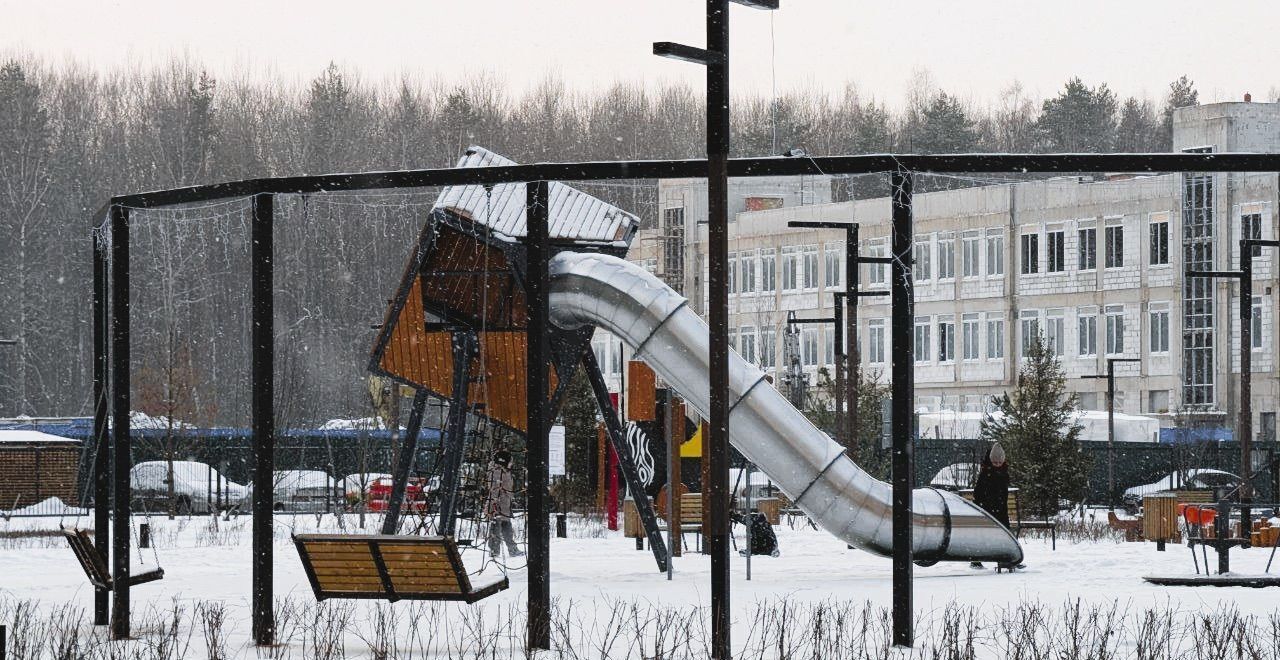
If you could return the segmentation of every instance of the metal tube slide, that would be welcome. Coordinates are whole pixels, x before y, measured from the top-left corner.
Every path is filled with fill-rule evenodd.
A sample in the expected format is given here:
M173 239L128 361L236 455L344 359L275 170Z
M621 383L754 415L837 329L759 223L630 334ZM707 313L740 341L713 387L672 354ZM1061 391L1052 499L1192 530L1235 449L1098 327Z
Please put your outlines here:
M819 429L767 382L762 371L733 354L730 361L730 428L732 444L763 471L818 525L851 545L885 556L891 555L891 486L870 476L844 454L842 447ZM605 328L628 345L705 418L709 400L708 368L709 354L708 328L682 297L641 267L608 255L562 252L551 260L549 303L552 324L567 329L590 326ZM919 563L942 561L990 561L1020 563L1024 553L1010 532L979 507L953 493L920 487L913 493L914 551Z

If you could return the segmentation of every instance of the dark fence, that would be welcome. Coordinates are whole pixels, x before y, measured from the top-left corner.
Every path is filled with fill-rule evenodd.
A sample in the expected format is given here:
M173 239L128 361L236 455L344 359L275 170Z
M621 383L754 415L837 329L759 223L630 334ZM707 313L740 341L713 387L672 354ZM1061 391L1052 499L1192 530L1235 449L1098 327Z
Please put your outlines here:
M1163 443L1116 443L1114 453L1114 469L1117 497L1130 487L1158 482L1173 472L1199 468L1217 469L1240 475L1241 455L1239 442L1205 442L1169 444ZM919 439L915 449L916 480L918 485L928 485L939 471L951 464L978 461L986 450L988 444L970 439ZM1083 485L1084 501L1089 504L1108 505L1108 442L1082 441L1081 446L1092 462L1087 483ZM1275 448L1254 443L1252 467L1254 471L1252 481L1257 501L1276 501L1272 490ZM1016 476L1018 466L1010 465Z

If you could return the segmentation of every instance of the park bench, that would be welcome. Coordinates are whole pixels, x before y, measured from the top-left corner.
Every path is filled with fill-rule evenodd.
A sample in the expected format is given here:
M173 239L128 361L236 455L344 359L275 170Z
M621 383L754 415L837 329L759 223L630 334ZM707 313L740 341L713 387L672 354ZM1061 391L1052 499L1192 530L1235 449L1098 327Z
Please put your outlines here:
M692 533L698 541L696 550L701 553L702 503L702 493L681 493L677 506L679 511L679 521L682 543L685 535Z
M114 584L110 570L103 558L94 547L93 540L87 530L77 529L66 529L61 532L67 540L86 575L93 586L109 591L113 589ZM162 567L155 570L129 575L128 584L132 586L162 579L165 575Z
M509 584L506 576L478 585L472 585L463 563L455 540L451 537L430 537L383 535L347 535L305 534L292 537L317 601L330 598L385 599L392 602L400 600L437 600L473 603L507 588Z
M1117 517L1114 511L1108 511L1108 524L1110 528L1123 531L1125 535L1125 542L1138 542L1143 540L1143 521L1141 518L1129 520L1122 520Z
M1010 488L1008 492L1007 506L1010 530L1014 533L1015 537L1020 537L1022 529L1046 529L1050 532L1052 549L1056 551L1056 534L1057 522L1047 517L1041 518L1033 518L1025 515L1021 506L1018 488ZM961 490L961 496L968 500L974 501L974 491L970 489Z

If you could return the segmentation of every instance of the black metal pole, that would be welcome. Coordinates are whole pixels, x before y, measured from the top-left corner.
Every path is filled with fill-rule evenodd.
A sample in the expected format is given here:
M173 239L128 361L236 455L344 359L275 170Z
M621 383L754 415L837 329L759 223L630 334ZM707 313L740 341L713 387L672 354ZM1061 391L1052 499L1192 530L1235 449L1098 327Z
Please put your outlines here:
M475 350L476 335L468 331L453 332L452 358L453 370L452 392L443 440L443 466L440 471L441 475L439 510L439 533L443 536L454 536L456 529L457 501L460 473L466 443L465 432L468 392L470 381L469 365Z
M716 56L707 60L708 256L709 340L710 392L708 436L709 450L709 482L706 494L710 501L706 544L711 557L711 651L713 660L728 660L731 656L731 639L728 495L729 443L729 377L727 261L728 243L728 157L730 145L729 84L729 23L728 0L707 0L707 50Z
M1241 534L1246 539L1250 538L1252 512L1250 505L1253 499L1252 440L1251 379L1252 291L1252 244L1247 238L1240 241L1240 265L1241 269L1239 302L1240 336L1240 397L1238 427L1240 436L1241 464Z
M582 364L596 400L598 410L604 420L606 432L615 450L628 491L632 494L642 526L660 571L668 571L667 547L662 538L653 505L645 492L630 446L626 441L623 427L611 402L607 385L592 350L588 347L582 354Z
M1116 497L1116 490L1114 474L1114 458L1115 430L1114 423L1115 359L1108 359L1107 378L1108 443L1107 449L1108 457L1108 501L1109 511L1113 511Z
M392 481L392 489L382 527L382 533L389 535L398 533L401 514L408 480L414 466L423 416L428 399L428 395L425 389L415 389L414 397L406 430L397 459ZM398 384L392 383L392 397L399 397Z
M112 408L113 513L112 546L113 601L111 611L111 638L125 639L130 636L129 542L131 510L130 475L131 466L130 409L130 342L129 209L114 205L111 209L111 348L110 352Z
M108 261L102 233L94 232L93 245L93 369L94 437L95 450L93 467L95 551L100 555L103 565L108 565L110 542L110 472L111 467L108 422L110 407L108 396L109 373L108 342L110 317L108 312L109 286ZM110 591L95 587L94 606L94 625L105 625L109 623L109 609Z
M892 396L891 419L892 451L892 525L893 550L892 609L893 643L898 646L911 647L914 641L913 620L913 532L912 528L913 448L914 353L912 340L914 304L912 272L913 219L912 214L913 177L910 171L896 170L891 173L892 219L892 290L891 294Z
M848 390L846 388L847 369L846 354L844 346L845 331L844 294L838 292L833 295L833 322L832 326L834 351L835 385L836 392L834 397L836 429L837 438L848 448L854 447L848 439L854 434L846 432L852 422L852 416L846 419L845 414L846 410L852 410L846 404ZM856 452L849 449L850 455Z
M848 412L846 445L849 449L849 456L856 460L858 451L859 409L858 411L860 376L860 335L858 327L858 307L860 287L860 269L859 226L855 223L846 229L846 293L844 304L848 306L844 336L848 338L849 348L845 353L847 366L845 370L846 390L844 394Z
M268 194L258 194L253 199L251 263L252 421L254 457L252 508L253 513L252 528L252 632L255 643L261 646L271 645L276 640L273 605L273 587L274 415L274 306L273 239L274 197Z
M526 183L527 253L526 296L528 308L527 343L527 445L528 579L527 610L528 614L527 645L530 649L550 649L549 519L548 514L549 417L547 408L549 349L547 338L550 327L548 306L549 228L549 194L546 180Z

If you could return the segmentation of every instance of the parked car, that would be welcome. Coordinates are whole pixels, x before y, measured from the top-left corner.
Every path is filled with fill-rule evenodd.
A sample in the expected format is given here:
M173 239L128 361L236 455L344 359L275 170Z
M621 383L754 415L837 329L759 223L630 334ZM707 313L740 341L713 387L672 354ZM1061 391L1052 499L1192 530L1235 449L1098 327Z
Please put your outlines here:
M1216 490L1223 487L1230 491L1235 491L1242 484L1242 479L1237 475L1217 469L1195 468L1182 471L1174 472L1153 483L1126 488L1121 502L1127 511L1136 512L1141 507L1143 497L1160 492L1175 490Z
M185 514L204 514L239 506L246 500L250 491L246 486L228 480L207 464L193 461L173 461L173 508L175 512ZM167 461L146 461L134 465L130 473L131 488L133 492L133 507L137 512L164 513L169 512L169 465Z
M297 512L312 513L329 511L336 503L335 480L324 471L314 470L284 470L273 472L274 494L273 510L281 512Z
M366 511L373 512L385 511L388 505L392 488L392 475L383 473L352 474L342 480L340 485L344 495L347 508L353 510L363 503ZM411 477L406 489L404 511L424 512L429 508L428 503L429 499L438 487L438 478L433 478L431 486L427 486L425 478Z
M979 467L976 463L954 463L943 468L933 477L929 485L934 488L956 492L974 487Z

